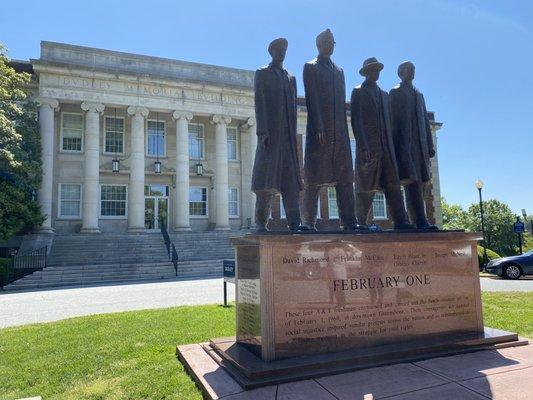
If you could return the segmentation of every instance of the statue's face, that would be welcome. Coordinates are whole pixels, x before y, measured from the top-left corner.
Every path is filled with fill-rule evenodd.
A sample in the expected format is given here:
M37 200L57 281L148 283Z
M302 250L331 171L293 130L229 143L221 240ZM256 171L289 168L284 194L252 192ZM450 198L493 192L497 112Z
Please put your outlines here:
M366 74L366 78L371 81L376 82L378 81L380 74L380 69L376 68L371 68L373 69L368 70Z
M335 42L333 36L327 36L323 38L317 43L318 50L320 55L324 56L329 57L333 54L334 48L336 43Z
M411 81L414 79L415 75L415 66L412 64L406 64L402 69L400 78L404 81Z
M284 59L285 59L287 48L286 48L282 46L277 46L279 47L274 47L272 50L272 61L275 63L279 63L279 64L283 63Z

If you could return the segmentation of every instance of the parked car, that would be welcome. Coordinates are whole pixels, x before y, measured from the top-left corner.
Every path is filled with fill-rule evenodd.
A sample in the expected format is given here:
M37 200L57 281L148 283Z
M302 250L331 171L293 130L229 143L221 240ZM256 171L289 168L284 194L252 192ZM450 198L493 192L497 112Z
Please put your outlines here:
M507 279L519 279L523 275L533 275L533 249L521 255L498 258L490 261L485 268L487 273L497 275Z

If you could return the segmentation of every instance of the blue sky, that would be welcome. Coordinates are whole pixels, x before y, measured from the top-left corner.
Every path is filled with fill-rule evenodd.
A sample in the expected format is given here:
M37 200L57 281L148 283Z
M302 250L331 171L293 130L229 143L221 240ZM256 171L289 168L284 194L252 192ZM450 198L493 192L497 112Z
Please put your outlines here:
M466 206L478 200L474 182L478 177L485 182L484 197L503 200L518 214L523 207L533 214L533 189L531 169L533 144L533 1L457 1L435 0L371 1L230 1L85 1L7 1L0 14L0 40L10 49L10 57L20 59L38 58L40 40L48 40L247 69L254 69L269 62L266 46L272 38L283 36L290 40L286 66L298 79L299 94L303 96L302 65L316 55L315 35L327 27L333 31L337 44L333 60L346 71L347 95L362 80L357 71L365 58L375 56L386 65L379 82L386 91L397 83L396 68L401 61L411 59L417 67L416 85L425 95L428 107L444 125L439 134L439 156L442 195L450 202Z

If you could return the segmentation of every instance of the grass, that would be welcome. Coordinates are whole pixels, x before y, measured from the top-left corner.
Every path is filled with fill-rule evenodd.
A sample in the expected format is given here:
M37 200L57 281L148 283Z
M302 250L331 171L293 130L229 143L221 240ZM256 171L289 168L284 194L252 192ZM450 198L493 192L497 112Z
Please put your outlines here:
M235 309L212 306L185 307L90 316L43 324L38 324L0 330L0 399L14 399L39 395L46 399L87 399L91 400L108 399L201 399L201 395L175 356L175 345L202 342L214 337L233 335ZM524 336L533 337L533 293L500 293L483 293L485 325L518 332Z

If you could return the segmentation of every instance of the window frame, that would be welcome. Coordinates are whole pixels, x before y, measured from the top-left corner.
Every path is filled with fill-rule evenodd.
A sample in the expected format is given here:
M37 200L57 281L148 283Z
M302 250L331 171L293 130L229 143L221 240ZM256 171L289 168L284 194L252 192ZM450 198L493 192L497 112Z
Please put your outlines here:
M205 145L206 137L205 128L205 124L201 123L195 123L189 122L188 124L188 149L189 159L192 160L202 160L202 161L206 160L205 155ZM195 157L191 156L190 151L190 133L189 126L191 126L192 125L197 126L201 126L202 128L202 136L201 157Z
M83 113L79 112L68 112L70 111L63 112L63 110L60 114L60 132L59 151L60 153L75 154L84 154L84 147L85 125L85 117ZM64 130L63 123L65 114L72 115L78 115L82 117L81 138L81 146L80 150L73 150L63 149L63 144Z
M229 187L228 190L228 214L229 218L240 218L240 214L239 193L239 188L237 187ZM237 206L237 213L235 214L231 214L230 212L229 205L230 203L229 194L231 190L235 190L236 194L236 198L235 202Z
M120 220L127 219L128 217L128 185L126 184L100 183L102 184L99 184L99 209L98 216L99 214L99 219ZM121 186L126 188L125 209L125 214L123 217L122 215L118 216L103 216L102 213L102 186Z
M372 216L373 220L381 221L388 220L387 200L386 199L385 193L381 192L377 192L373 194L375 195L374 196L372 204ZM383 197L384 212L384 216L375 216L374 213L374 202L376 201L375 196L380 193Z
M125 153L125 143L126 127L125 123L126 123L125 117L121 116L108 115L104 115L103 117L104 121L104 126L103 145L103 149L102 153L105 155L124 155ZM111 118L122 119L123 121L122 142L122 152L110 152L106 151L106 147L107 127L107 118Z
M226 127L227 133L227 137L226 141L227 143L227 147L228 147L230 143L229 136L229 130L235 131L235 140L231 139L233 140L230 141L235 142L235 158L229 158L229 148L227 148L228 159L227 157L228 162L238 162L239 160L239 130L237 127L231 126Z
M156 120L158 119L146 119L145 126L145 158L167 158L167 125L166 120L162 119ZM149 140L148 123L150 122L163 123L163 137L164 141L163 146L163 154L158 155L156 154L149 154Z
M58 193L57 200L58 198L57 213L57 219L64 220L78 220L82 219L83 196L83 184L80 183L64 182L62 183L58 183ZM79 214L75 216L73 215L61 215L61 204L62 200L61 195L61 190L63 185L74 185L80 187L79 210Z
M189 186L189 201L188 199L189 207L189 211L190 209L190 202L191 204L190 197L190 190L193 189L205 189L206 193L206 214L204 215L194 215L189 212L189 218L192 219L208 219L209 217L209 194L208 187L206 186L196 186L193 185Z
M339 213L336 195L336 189L337 188L329 186L327 190L328 208L328 219L331 220L336 220L340 219L339 217ZM332 193L335 193L335 204L337 209L337 213L336 215L332 215L331 210L331 204L329 203L333 200L330 197L329 192L330 194L330 190L334 192Z

